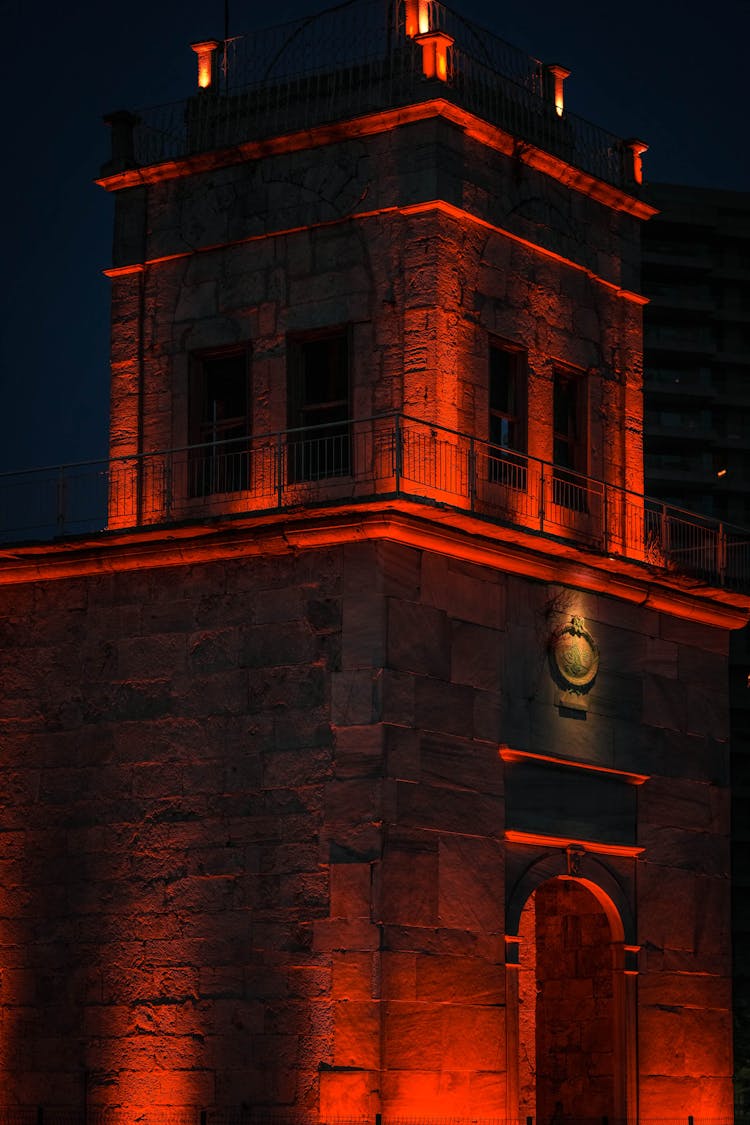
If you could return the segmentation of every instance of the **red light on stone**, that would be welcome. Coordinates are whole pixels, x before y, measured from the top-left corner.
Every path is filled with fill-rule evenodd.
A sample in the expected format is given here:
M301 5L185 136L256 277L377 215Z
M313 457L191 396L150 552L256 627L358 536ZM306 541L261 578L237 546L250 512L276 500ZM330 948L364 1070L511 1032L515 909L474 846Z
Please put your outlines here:
M213 77L213 64L214 52L219 45L218 41L211 40L191 44L192 49L198 55L198 75L197 84L200 89L207 89L212 85Z
M570 70L557 64L551 64L546 68L553 79L553 98L556 114L562 117L564 110L564 82L566 78L570 76Z
M642 154L648 150L648 145L637 139L632 139L625 142L632 154L632 173L634 182L639 185L643 182Z
M448 74L447 51L454 41L452 37L442 32L436 31L427 31L415 37L422 47L422 65L424 77L428 79L437 78L442 81L446 81ZM423 20L420 11L420 27Z

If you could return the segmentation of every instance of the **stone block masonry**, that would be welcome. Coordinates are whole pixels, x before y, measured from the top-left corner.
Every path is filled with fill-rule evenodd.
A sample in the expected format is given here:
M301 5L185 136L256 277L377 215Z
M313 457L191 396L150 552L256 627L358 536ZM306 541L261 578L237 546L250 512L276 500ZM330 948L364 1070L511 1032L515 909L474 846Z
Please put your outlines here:
M686 699L699 689L703 668L725 660L725 634L632 605L624 615L610 597L544 583L394 543L372 541L246 557L188 562L0 586L0 979L3 1011L0 1082L7 1103L79 1106L85 1084L90 1102L126 1119L181 1108L247 1106L318 1115L425 1114L504 1118L519 1081L513 1047L530 1034L508 955L506 906L535 864L564 862L566 843L544 838L556 797L555 784L537 784L548 756L576 789L576 834L584 844L636 844L646 851L587 855L619 887L641 946L637 998L641 1116L674 1116L675 1104L718 1118L732 1104L729 1026L727 746L708 709L654 705L649 652L658 663L661 698ZM560 932L580 994L575 1034L566 1045L545 1012L555 1007L555 959L520 948L520 966L543 982L536 1053L576 1060L570 1083L594 1058L595 1022L619 1003L601 950L617 939L595 897L565 913L566 883L555 878L536 897L538 949ZM549 666L548 637L577 612L600 644L601 672L582 714L560 708ZM603 1106L617 1070L617 1037L596 1055ZM601 793L615 791L619 820L602 833ZM712 678L715 704L723 705L719 674ZM522 753L519 763L497 752L501 745ZM634 789L626 774L650 776Z
M256 159L115 194L119 230L143 229L139 244L123 233L116 238L113 283L111 450L113 456L181 448L190 443L190 379L195 357L213 350L245 346L250 358L250 432L258 437L289 427L288 348L301 334L348 328L350 416L361 419L392 410L488 440L488 340L501 341L524 352L524 416L529 419L527 453L552 461L551 421L554 374L562 367L585 381L588 423L581 472L637 492L642 489L641 420L641 308L631 291L637 284L638 220L563 184L471 136L466 124L437 115L362 137L353 137L299 151L268 153ZM164 518L157 501L153 518Z

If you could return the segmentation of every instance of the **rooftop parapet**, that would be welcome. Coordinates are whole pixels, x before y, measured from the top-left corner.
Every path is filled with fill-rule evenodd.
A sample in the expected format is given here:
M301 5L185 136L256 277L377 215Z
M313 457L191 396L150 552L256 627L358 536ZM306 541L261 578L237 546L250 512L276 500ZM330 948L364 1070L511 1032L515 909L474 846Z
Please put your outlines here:
M295 132L437 99L448 101L514 137L630 194L639 193L643 142L624 140L566 111L562 84L570 72L558 64L545 65L435 0L401 0L390 6L379 0L352 0L345 4L296 21L222 41L208 40L192 45L198 64L197 93L185 101L111 115L113 152L101 175L105 177Z

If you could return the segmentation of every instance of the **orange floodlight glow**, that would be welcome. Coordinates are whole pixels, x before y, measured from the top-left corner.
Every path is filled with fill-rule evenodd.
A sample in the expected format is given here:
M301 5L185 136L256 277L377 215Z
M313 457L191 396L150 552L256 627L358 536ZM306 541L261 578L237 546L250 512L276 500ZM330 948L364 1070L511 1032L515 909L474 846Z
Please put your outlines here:
M564 82L566 78L570 76L570 70L557 64L553 64L548 67L549 72L553 77L554 82L553 93L553 97L556 114L561 117L564 111Z
M636 139L632 139L626 142L632 153L633 161L633 178L636 184L641 185L643 181L642 154L648 150L648 144Z
M192 48L198 57L198 87L204 90L208 89L212 85L213 77L213 60L214 52L219 45L218 41L212 40L190 44Z
M430 30L429 0L405 0L405 33L407 37L414 38L421 34L427 34Z
M418 0L405 0L404 12L405 18L405 33L407 37L413 38L419 33Z
M442 81L446 81L448 74L447 51L454 41L452 37L442 32L432 32L420 33L416 38L422 48L422 66L424 77L428 79L437 78ZM423 19L420 11L420 26Z

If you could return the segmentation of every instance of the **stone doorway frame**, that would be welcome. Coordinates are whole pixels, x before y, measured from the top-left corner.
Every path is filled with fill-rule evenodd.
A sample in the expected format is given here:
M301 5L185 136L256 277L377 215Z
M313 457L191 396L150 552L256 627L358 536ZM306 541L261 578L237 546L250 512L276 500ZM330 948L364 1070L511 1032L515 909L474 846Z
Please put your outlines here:
M506 908L506 1055L507 1083L506 1120L519 1122L519 1060L520 1042L519 1009L520 924L522 911L530 897L541 884L555 878L574 880L592 893L606 914L612 936L612 972L613 980L615 1065L614 1080L615 1103L613 1116L619 1121L636 1122L638 1117L637 1040L637 999L636 988L638 947L633 913L623 888L612 872L581 845L571 845L565 850L546 855L533 862L512 886Z

